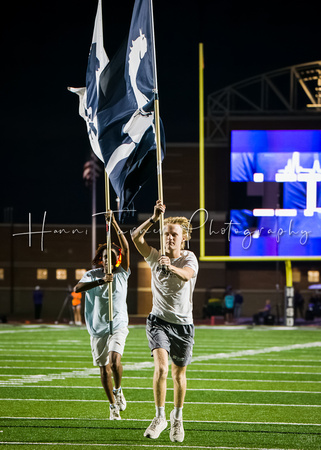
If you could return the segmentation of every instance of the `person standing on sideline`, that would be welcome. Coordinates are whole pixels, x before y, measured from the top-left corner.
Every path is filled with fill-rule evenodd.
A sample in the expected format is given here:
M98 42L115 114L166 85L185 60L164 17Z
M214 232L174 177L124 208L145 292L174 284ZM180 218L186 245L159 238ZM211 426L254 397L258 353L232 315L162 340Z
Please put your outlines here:
M240 290L237 290L234 297L234 317L235 319L239 319L241 315L241 311L243 302L243 296Z
M299 290L297 289L295 289L294 294L294 320L296 320L298 316L297 314L298 310L302 319L304 318L304 299Z
M98 247L92 264L99 267L85 273L74 289L75 292L86 292L85 301L85 319L87 328L91 338L91 346L94 365L99 366L101 382L110 403L110 420L121 420L120 411L126 410L126 401L121 386L123 368L121 363L121 359L124 349L126 338L128 334L128 315L126 299L127 295L128 279L130 272L130 260L128 243L113 214L109 210L108 219L111 214L111 222L118 236L120 248L113 245L111 254L112 260L112 274L108 273L108 266L107 245L103 244ZM113 318L113 335L110 334L109 325L109 289L108 282L112 282ZM114 389L113 387L112 374L114 382Z
M235 297L234 296L232 288L229 285L226 290L224 298L225 318L225 323L228 324L233 322L234 302Z
M35 320L39 322L42 322L41 316L43 301L43 293L39 286L36 286L34 292L33 292L34 312L35 316Z
M82 325L81 312L81 304L82 294L79 292L77 293L73 291L72 293L71 291L72 301L72 306L74 317L74 321L75 325Z
M148 244L145 239L145 235L151 226L159 220L161 214L165 212L165 207L159 199L155 205L153 215L132 232L132 239L138 251L145 259L151 268L153 304L152 310L147 319L146 332L155 367L153 381L153 387L156 410L156 416L146 430L143 436L154 439L158 438L160 434L167 426L165 411L166 385L168 372L168 354L172 360L172 376L174 384L174 408L170 415L171 428L170 433L171 441L183 442L184 438L182 412L186 390L186 369L191 360L194 341L194 329L192 311L192 297L198 271L198 262L195 255L190 251L184 250L185 242L191 238L191 225L186 217L171 217L164 220L165 256Z

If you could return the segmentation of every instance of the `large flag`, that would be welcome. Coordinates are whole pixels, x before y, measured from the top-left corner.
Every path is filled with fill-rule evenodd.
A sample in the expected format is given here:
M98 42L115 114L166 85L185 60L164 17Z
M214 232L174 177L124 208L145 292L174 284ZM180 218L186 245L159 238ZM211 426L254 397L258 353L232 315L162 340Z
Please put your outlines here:
M111 183L120 200L120 210L130 209L135 196L151 174L156 172L156 144L154 106L155 86L157 86L155 63L151 0L136 0L134 7L128 39L121 47L109 63L106 55L103 50L101 17L101 0L99 0L94 35L89 57L86 78L86 95L84 108L86 120L92 147L97 156L103 161ZM165 141L163 129L161 125L162 157L164 156ZM96 32L96 27L100 29L101 33Z
M90 53L88 60L86 79L86 87L76 88L69 87L68 89L73 92L79 95L79 114L86 121L88 134L92 149L99 159L104 161L100 149L98 142L97 112L98 106L99 84L99 79L102 72L109 62L109 59L104 49L102 19L102 7L101 0L99 0L97 9Z

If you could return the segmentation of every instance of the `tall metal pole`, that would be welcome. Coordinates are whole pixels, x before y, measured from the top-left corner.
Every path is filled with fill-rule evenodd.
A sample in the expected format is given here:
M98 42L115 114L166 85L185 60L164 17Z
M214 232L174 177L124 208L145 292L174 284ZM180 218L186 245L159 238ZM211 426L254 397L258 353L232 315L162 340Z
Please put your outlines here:
M159 103L158 86L157 75L156 56L155 35L154 31L153 10L153 4L152 0L150 0L150 13L152 30L153 46L153 62L154 94L155 123L156 143L157 170L158 197L159 201L160 199L163 205L163 192L162 169L161 139L160 136L160 124ZM165 215L161 214L159 219L160 235L160 243L161 255L165 255L165 242L163 230L164 228L164 216Z
M162 162L161 147L160 130L160 126L159 105L158 94L155 93L155 120L156 142L157 166L157 172L158 194L158 198L163 205L163 191L162 168ZM165 242L163 230L164 228L164 216L165 215L161 214L159 219L160 225L159 224L160 230L160 243L161 255L165 255Z
M292 273L292 269L291 260L285 260L286 280L285 294L284 317L284 325L289 326L289 327L294 326L294 291Z
M199 43L199 192L200 224L200 256L204 258L205 254L205 188L205 157L204 134L204 73L204 68L203 43Z
M8 222L9 226L10 240L10 314L14 314L14 309L15 311L14 304L14 283L15 285L14 277L15 273L14 268L14 243L13 236L14 232L13 211L13 207L7 207L9 208L5 208L4 212L5 216L5 222Z

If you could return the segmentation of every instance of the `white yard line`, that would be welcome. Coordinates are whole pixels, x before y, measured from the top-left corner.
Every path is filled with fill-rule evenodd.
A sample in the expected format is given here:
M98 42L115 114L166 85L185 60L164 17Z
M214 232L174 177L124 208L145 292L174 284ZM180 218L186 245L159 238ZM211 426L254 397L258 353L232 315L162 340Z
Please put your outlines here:
M51 353L49 354L56 353L68 353L68 357L70 357L69 355L70 353L74 353L78 355L80 353L84 353L88 355L88 351L90 352L90 347L88 347L88 350L74 350L68 349L64 350L60 349L60 350L42 349L34 349L36 348L31 349L29 348L23 349L23 351L19 348L15 347L8 352L9 355L12 356L12 353L20 353L24 354L29 353ZM3 351L7 351L7 348L4 348ZM0 352L2 352L2 349L0 349Z
M19 341L19 349L16 344L4 344L0 345L0 351L13 350L24 352L27 350L37 351L37 350L50 348L53 351L58 351L70 348L70 345L64 344L57 345L49 343L48 344L44 343L35 343L34 340L21 343ZM126 346L126 353L130 355L141 354L149 354L148 345L146 341L146 345L140 350L134 348L131 352ZM72 346L76 349L75 352L79 350L84 351L90 350L90 344L89 340L85 342L76 343L78 344ZM70 344L75 344L71 339ZM34 346L30 349L30 345ZM88 348L84 350L84 346Z
M75 370L68 372L63 372L59 374L50 374L28 375L15 375L11 379L4 381L0 382L1 385L24 384L28 383L49 382L53 380L64 380L70 378L87 378L93 376L97 376L97 368L87 368L79 370Z
M289 362L287 361L294 362L312 362L321 363L321 360L315 359L298 358L294 359L284 358L285 359L275 358L267 358L263 357L265 358L258 358L257 361L270 361L279 362L277 361L285 362ZM252 361L256 359L250 358L242 358L242 361Z
M241 389L228 389L198 388L188 388L188 391L210 391L235 392L263 392L272 393L270 392L277 393L311 393L313 392L311 391L299 391L285 390L287 391L281 390L269 390ZM131 390L154 389L151 387L145 388L139 387L126 387L126 390ZM315 391L312 393L316 394L321 394L321 391ZM173 388L167 388L167 390L173 390Z
M264 354L274 352L278 352L310 348L317 348L321 347L321 342L313 342L309 343L301 344L296 344L284 346L276 346L264 348L244 350L241 350L233 352L208 354L193 357L193 362L202 361L206 361L215 359L236 358L244 356L251 356L260 354ZM67 350L59 349L52 350L50 349L43 349L45 350L27 348L23 350L24 354L27 352L36 353L40 352L59 353L72 353L87 352L87 350L75 350L65 349ZM142 353L140 354L146 355L146 351L139 352L136 351L132 354ZM12 349L17 352L21 352L21 350L16 348ZM131 352L126 351L126 353L128 356ZM4 347L3 350L7 351L7 347ZM0 351L2 351L1 347Z
M28 370L40 370L38 371L47 370L77 370L80 368L74 367L68 367L64 366L58 367L51 366L53 367L48 366L50 367L41 366L35 367L28 366L30 367L20 366L0 366L0 369L22 369L23 371ZM33 360L34 363L39 361L37 361L37 360ZM6 376L5 374L2 375Z
M224 424L257 425L264 425L299 426L312 426L321 427L321 424L317 423L309 423L275 422L263 422L259 421L255 422L243 421L232 421L226 420L220 421L216 420L183 420L187 423L218 424ZM14 416L2 416L1 419L27 420L51 420L55 421L66 420L73 420L96 421L101 421L105 422L107 418L103 418L71 417L36 417L22 416L18 417ZM131 422L131 421L138 422L150 422L151 418L146 419L122 419L122 421L126 421Z
M290 407L313 408L321 408L321 405L315 405L307 404L309 405L295 404L263 403L235 402L191 402L187 401L183 404L196 405L196 404L203 405L216 405L227 406L240 406L271 407ZM108 400L82 399L44 399L36 398L38 399L28 398L0 398L0 401L10 401L17 402L15 401L28 402L65 402L102 403L106 403ZM154 400L150 400L128 401L127 399L127 403L149 403L154 404Z
M53 363L57 364L58 363L62 363L66 364L67 362L71 363L71 361L53 359L53 360L44 359L42 360L37 358L36 360L34 359L19 359L21 360L15 359L6 359L2 358L2 362L5 363L11 362L20 363ZM79 359L82 359L87 361L91 363L93 358L89 357L79 357ZM84 362L72 361L72 364L84 364Z
M193 358L193 361L206 361L216 359L225 359L243 356L252 356L258 354L263 354L275 352L289 351L294 350L312 348L317 348L321 347L321 342L313 342L309 343L289 345L285 346L269 347L263 349L251 350L244 350L227 353L221 353L196 357ZM19 384L34 383L51 381L56 379L77 378L86 378L97 373L97 369L92 369L84 368L86 369L67 372L63 372L59 374L25 375L17 375L13 378L0 383L2 384L12 385L12 383ZM123 364L124 370L138 370L149 369L154 367L153 361L145 361L145 362L130 364ZM58 352L69 352L69 350L61 350ZM50 350L46 350L47 353L52 351ZM39 350L35 350L35 352L39 352ZM191 372L194 369L190 369Z
M189 388L188 391L198 391L221 392L236 392L240 393L245 392L265 393L298 394L321 394L321 391L303 391L295 390L297 391L289 390L275 390L253 389L235 389L205 388ZM34 385L28 386L20 384L18 385L12 383L10 386L17 388L41 388L64 389L98 389L103 390L102 386L79 386L71 385L66 386ZM127 387L123 390L152 390L152 387ZM8 384L4 385L0 385L0 388L4 388L8 387ZM172 391L174 388L167 388L168 391Z
M230 367L239 366L255 366L274 367L304 368L321 368L321 365L300 365L280 364L277 362L310 362L321 363L321 360L317 360L283 359L269 359L263 358L258 360L264 364L256 363L242 363L228 362L224 363L214 362L215 363L204 362L196 363L198 362L193 362L192 366L199 366L203 367L212 366L232 366ZM2 358L3 363L13 362L18 363L35 363L35 359L6 359ZM36 362L53 363L66 363L66 360L46 359L37 359ZM79 359L83 359L91 362L93 358L86 356L88 357L79 357ZM277 364L265 364L266 360L267 361L272 361L277 363ZM253 361L253 359L242 358L242 361ZM123 355L122 361L130 359L125 355ZM73 361L73 364L83 364L83 362ZM75 356L71 357L75 359ZM131 358L135 358L132 355ZM141 359L141 357L136 357L139 358Z
M213 369L194 369L188 368L188 372L195 372L200 373L198 372L213 373L245 373L252 374L250 373L259 374L284 374L293 375L291 374L298 375L321 375L321 372L305 372L283 371L269 371L261 370L263 371L245 370L230 370L232 369L227 370ZM60 367L43 367L45 366L38 367L11 366L9 366L0 366L0 369L14 369L33 370L76 370L79 368L62 366ZM5 373L0 376L7 376ZM154 368L152 367L147 367L146 369ZM144 370L143 368L139 370Z
M203 367L212 366L218 367L216 366L225 366L236 367L240 366L255 367L276 367L297 368L316 368L321 369L321 365L304 365L278 364L271 364L247 363L248 362L241 363L237 363L233 362L229 363L228 362L224 363L217 363L219 362L211 363L203 362L199 363L195 362L192 366L199 366ZM6 360L2 361L5 362ZM264 362L264 360L261 361Z
M47 330L48 331L52 331L52 329L50 329L48 325L44 326L38 325L19 325L19 329L18 327L13 329L8 330L4 329L0 330L0 334L12 334L30 332L34 332ZM61 326L57 325L56 324L55 328L60 330L63 329L67 330L68 328L70 331L70 327L62 325Z
M146 447L151 448L151 445L147 444L132 444L134 443L127 444L123 443L119 444L110 444L106 443L102 444L92 443L76 443L58 442L54 443L40 442L33 442L15 441L16 442L5 441L1 442L1 444L12 445L21 445L19 444L28 445L42 445L51 446L55 445L77 447L77 446L90 447L114 447L129 448L129 449L138 447L141 448ZM180 448L189 449L208 449L243 450L249 450L249 447L230 447L222 446L224 447L210 446L192 446L180 444ZM265 448L257 447L251 447L250 450L285 450L283 449L271 448L263 447ZM174 445L159 445L153 444L152 448L168 448L172 449ZM296 450L294 449L288 449L291 450Z
M233 372L234 373L263 374L273 374L302 375L321 375L321 372L305 372L283 371L259 371L247 370L249 371L243 370L227 370L203 369L205 370L199 369L188 369L188 372L195 372L200 373L198 372L213 373L229 373Z
M84 352L86 353L86 356L81 356L77 354L77 351L74 351L75 355L67 355L65 360L77 358L77 360L83 360L92 361L92 357L88 357L88 352ZM3 355L1 353L1 360L4 361ZM10 356L12 359L12 354L10 351ZM29 360L20 360L23 362ZM35 361L35 359L33 359L29 361ZM50 357L55 356L51 354ZM37 361L41 361L38 359L37 357ZM49 360L43 360L46 362ZM90 354L90 349L89 351L89 356ZM63 355L59 355L60 357ZM12 361L16 361L16 358L15 360ZM55 358L54 363L56 360ZM25 354L25 352L22 353ZM76 362L77 364L77 361Z
M264 380L258 379L242 379L244 378L239 379L219 378L187 378L188 382L196 381L231 382L244 383L284 383L307 384L320 384L321 382L320 380L314 381L316 380L272 380L262 379ZM152 380L154 376L147 377L139 376L137 377L123 376L122 379L127 379ZM0 381L0 388L3 387L3 384L7 384L10 380ZM18 376L20 375L8 375L0 374L0 377ZM97 371L97 373L91 375L91 379L95 376L99 379L99 375ZM14 383L18 383L21 379L14 379ZM144 389L144 387L138 387L138 389ZM33 375L38 377L40 375Z
M321 347L321 342L312 342L310 343L300 344L296 344L284 346L276 346L259 349L253 350L254 349L249 350L245 350L237 351L229 353L217 353L208 355L204 355L193 357L192 362L201 361L207 361L215 359L231 358L245 356L251 356L259 354L265 354L269 353L295 350L311 348L316 348Z

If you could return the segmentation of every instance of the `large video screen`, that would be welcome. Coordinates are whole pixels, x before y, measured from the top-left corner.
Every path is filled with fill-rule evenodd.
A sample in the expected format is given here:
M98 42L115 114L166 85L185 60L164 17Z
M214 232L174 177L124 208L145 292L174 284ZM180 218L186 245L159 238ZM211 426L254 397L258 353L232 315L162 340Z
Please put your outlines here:
M231 152L230 227L229 252L230 256L252 257L257 256L321 256L321 130L232 130L231 135Z

